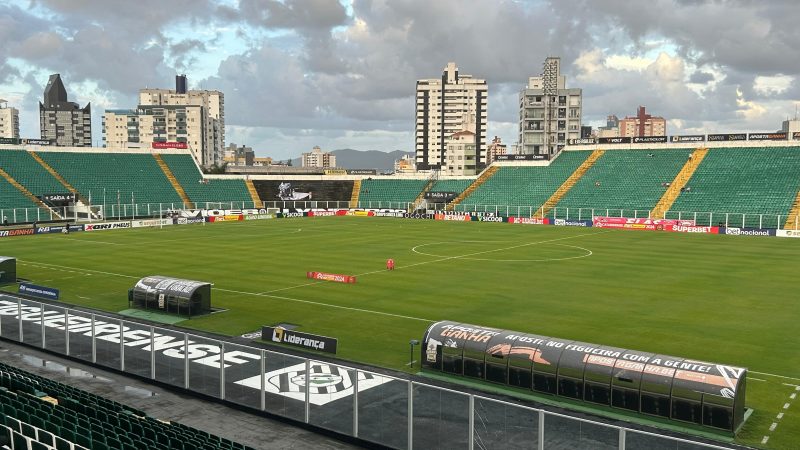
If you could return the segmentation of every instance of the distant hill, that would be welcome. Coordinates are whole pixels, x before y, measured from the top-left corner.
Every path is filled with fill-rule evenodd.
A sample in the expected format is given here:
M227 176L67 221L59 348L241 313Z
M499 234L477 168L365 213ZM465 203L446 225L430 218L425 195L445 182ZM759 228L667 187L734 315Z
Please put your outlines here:
M375 150L363 151L351 149L339 149L331 152L336 156L337 166L341 168L350 168L377 169L380 171L389 171L393 170L395 160L399 159L408 152L397 150L390 152L384 152ZM301 163L301 158L292 159L293 166L300 167Z

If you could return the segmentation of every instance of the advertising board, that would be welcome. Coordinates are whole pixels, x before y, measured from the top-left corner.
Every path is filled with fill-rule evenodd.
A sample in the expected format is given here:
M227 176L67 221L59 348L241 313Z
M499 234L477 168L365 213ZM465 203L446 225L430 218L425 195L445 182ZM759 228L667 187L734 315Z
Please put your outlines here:
M702 142L706 139L705 135L679 135L675 136L671 136L671 142Z
M551 223L549 218L522 217L509 216L508 223L516 224L537 225L545 225Z
M613 217L597 216L593 218L593 226L599 228L615 228L640 230L663 231L666 225L694 226L695 222L691 220L661 219L635 218Z
M719 227L719 234L731 235L736 236L776 236L779 230L773 229L764 229L744 227L745 228L733 227Z
M5 237L11 237L31 235L35 233L34 229L32 228L24 228L5 230L0 230L0 238Z
M59 291L58 289L26 283L23 282L19 284L18 292L25 295L52 300L59 300Z
M149 219L145 220L133 220L130 225L134 228L143 227L155 227L173 225L173 219Z
M84 231L102 231L107 230L118 229L131 228L131 222L125 221L119 221L115 222L110 222L91 224L86 224L84 227Z
M307 278L318 280L335 282L351 284L356 283L356 277L354 276L339 274L312 271L307 273Z
M262 329L262 340L291 345L306 349L320 351L335 354L337 349L338 340L334 338L291 330L279 326L275 327L264 326Z

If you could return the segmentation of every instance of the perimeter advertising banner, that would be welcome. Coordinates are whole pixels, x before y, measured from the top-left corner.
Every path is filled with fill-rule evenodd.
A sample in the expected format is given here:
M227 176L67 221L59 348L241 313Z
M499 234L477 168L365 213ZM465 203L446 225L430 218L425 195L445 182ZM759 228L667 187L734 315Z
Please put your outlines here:
M680 135L676 136L671 136L671 142L702 142L706 139L705 135Z
M313 271L311 272L307 272L307 278L318 280L352 284L356 283L356 277L354 276L339 274L320 272Z
M215 216L209 216L208 219L209 222L235 221L243 221L245 216L241 214L235 215L237 214L227 214L229 215Z
M118 229L131 228L131 223L127 221L121 221L117 222L111 222L92 224L86 224L84 227L84 231L102 231L107 230Z
M691 233L718 234L720 227L714 226L689 226L681 225L676 224L676 225L664 225L664 231L672 232Z
M747 140L747 133L733 133L731 134L711 134L707 135L707 141L711 142L720 141L743 141Z
M59 300L59 291L58 289L26 283L20 283L18 292L25 295L52 300Z
M601 137L597 139L599 144L616 144L631 143L632 137Z
M776 236L781 237L800 238L800 230L776 230Z
M776 236L779 230L773 229L747 228L749 227L742 228L734 227L719 227L719 234L731 235L738 236Z
M644 136L642 137L633 137L632 143L667 143L667 136Z
M691 220L659 219L637 218L611 217L597 216L593 218L593 226L599 228L613 228L656 231L663 231L667 225L695 226L695 222Z
M578 220L558 219L554 219L550 221L552 225L561 226L567 226L588 227L592 227L592 220Z
M551 219L547 218L523 217L510 216L508 219L508 223L516 224L537 225L547 225L551 224Z
M785 132L770 132L766 133L748 133L748 140L787 140L789 134Z
M328 353L336 354L338 341L337 339L324 336L290 330L282 327L272 327L264 326L262 329L262 340L285 344Z
M7 237L13 237L20 236L33 235L35 230L31 227L32 228L25 228L5 230L0 230L0 238Z
M35 233L38 234L46 234L61 233L65 234L73 232L84 231L84 225L80 224L80 225L73 224L65 225L43 226L36 228Z

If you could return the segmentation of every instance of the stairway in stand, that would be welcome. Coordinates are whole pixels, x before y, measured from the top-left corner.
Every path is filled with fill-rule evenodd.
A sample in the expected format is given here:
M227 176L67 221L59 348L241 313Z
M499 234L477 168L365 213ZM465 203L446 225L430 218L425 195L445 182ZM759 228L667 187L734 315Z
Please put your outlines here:
M263 207L263 203L260 198L258 193L253 183L249 178L245 180L245 184L252 200L255 208Z
M667 211L671 208L677 198L709 151L707 148L697 148L691 155L669 186L662 197L651 212L650 217L657 219L662 219Z
M163 159L160 154L154 153L153 156L159 166L164 174L180 197L186 208L194 209L194 203L190 199L183 188L178 181L168 166Z
M51 166L45 161L34 151L29 151L29 153L33 159L34 159L46 170L60 183L70 192L75 194L77 199L84 203L84 204L88 205L90 202L86 199L68 182Z
M350 208L358 208L359 197L362 181L361 179L356 179L354 182L350 200Z
M537 211L534 216L538 218L543 218L556 205L596 162L605 152L605 150L597 149L592 152L587 158L564 182Z
M411 212L415 211L421 207L425 201L425 194L431 190L438 180L440 170L433 170L427 181L425 185L413 202L411 206L408 211Z
M0 169L0 177L4 178L8 182L22 193L35 204L39 207L45 209L49 210L54 216L60 219L63 218L55 211L50 208L37 197L34 195L27 189L19 183L4 170Z
M797 194L794 201L788 217L784 225L784 230L797 230L800 226L800 222L797 217L800 216L800 190Z
M492 165L484 170L482 174L460 194L448 204L446 206L445 210L450 211L454 210L455 206L471 195L476 189L492 177L500 168L498 165Z

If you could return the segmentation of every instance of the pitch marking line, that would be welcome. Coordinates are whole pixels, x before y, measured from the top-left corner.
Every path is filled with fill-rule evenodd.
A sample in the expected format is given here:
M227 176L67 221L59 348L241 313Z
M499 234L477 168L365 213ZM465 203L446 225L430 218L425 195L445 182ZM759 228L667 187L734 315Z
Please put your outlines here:
M274 295L240 291L214 287L213 289L219 291L235 293L246 295L258 296L277 299L321 306L325 306L333 308L362 312L393 317L413 320L427 322L437 322L434 320L421 318L410 316L358 308L335 305L319 302Z
M439 259L421 262L403 266L399 266L394 270L404 269L421 265L451 260L452 259L469 259L468 257L479 255L487 253L533 245L544 244L557 241L597 234L606 233L611 231L586 233L578 235L541 241L522 244L514 246L466 254L447 257L443 257L435 255L428 255L424 253L420 253L415 250L419 245L412 248L410 251L423 255L438 257ZM256 295L266 294L294 289L323 283L323 281L317 281L291 286L257 293ZM386 269L382 269L354 275L357 277L386 272ZM590 256L592 252L583 248L590 254L580 257ZM564 259L574 259L574 257ZM430 244L421 244L424 245L432 245Z
M77 242L84 243L88 243L108 245L127 246L128 244L119 243L103 241L100 241L88 239L84 239L68 238L65 237L61 239L64 240Z
M769 373L753 371L750 371L750 373L755 373L755 374L771 376L785 379L794 380L800 381L800 378L787 376L780 375Z
M365 309L342 306L307 300L293 298L273 295L233 290L214 287L212 289L220 291L246 295L259 296L283 300L329 307L339 309L370 313L380 315L420 321L427 322L435 322L435 320L421 318ZM84 270L87 272L92 272L107 275L129 278L139 279L140 277L110 272L101 271L86 269L79 269L71 267L51 264L46 264L56 267L71 269ZM45 263L35 263L44 265Z
M797 392L793 392L789 397L790 401L784 404L782 409L787 410L790 406L791 402L795 400L797 396ZM778 422L772 422L769 428L769 433L774 432L778 425ZM769 440L770 437L767 433L762 439L761 443L764 444ZM800 386L786 383L781 383L788 386L795 386L795 391L800 391ZM776 420L780 420L784 417L784 412L779 412L776 417Z

